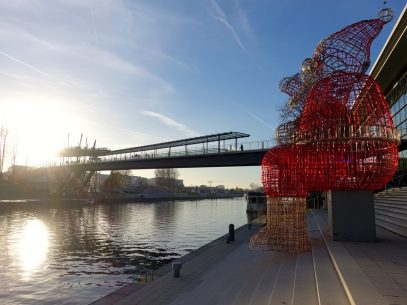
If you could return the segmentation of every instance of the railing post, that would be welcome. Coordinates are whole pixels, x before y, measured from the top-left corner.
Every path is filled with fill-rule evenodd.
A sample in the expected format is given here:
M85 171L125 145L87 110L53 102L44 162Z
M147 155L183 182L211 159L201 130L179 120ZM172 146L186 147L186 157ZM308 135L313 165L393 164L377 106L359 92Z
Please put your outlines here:
M218 153L220 153L220 136L218 136Z

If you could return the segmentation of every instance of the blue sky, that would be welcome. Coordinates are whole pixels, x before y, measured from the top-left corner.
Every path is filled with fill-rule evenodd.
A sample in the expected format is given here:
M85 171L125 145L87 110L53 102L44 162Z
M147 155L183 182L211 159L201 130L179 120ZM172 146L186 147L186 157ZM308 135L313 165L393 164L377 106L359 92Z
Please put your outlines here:
M17 163L39 164L46 161L50 154L65 145L68 131L73 142L78 142L81 133L91 141L97 139L97 145L115 149L228 131L238 131L250 134L253 141L271 139L279 122L278 109L288 98L278 90L279 79L298 72L303 58L311 57L316 44L327 35L347 25L363 19L375 18L384 1L349 1L193 0L104 1L68 0L55 1L16 0L0 2L0 121L10 129L10 142L17 147ZM179 170L187 185L207 184L209 180L217 180L229 187L236 186L247 187L251 182L260 183L260 167L243 168ZM395 11L395 18L384 29L373 45L371 57L374 63L406 1L390 1L386 4ZM138 175L153 176L152 171L134 171Z

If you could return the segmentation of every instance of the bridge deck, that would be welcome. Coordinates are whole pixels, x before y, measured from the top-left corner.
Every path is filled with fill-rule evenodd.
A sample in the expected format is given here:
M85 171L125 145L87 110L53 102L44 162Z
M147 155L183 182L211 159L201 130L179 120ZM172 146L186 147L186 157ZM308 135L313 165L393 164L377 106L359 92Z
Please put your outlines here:
M145 169L168 168L182 168L205 167L219 167L242 166L260 166L264 155L269 149L257 149L259 150L237 151L230 151L215 153L174 155L160 156L149 155L143 156L139 155L137 156L118 158L109 158L103 159L82 161L80 160L58 165L57 164L48 166L48 168L56 168L60 167L76 169L84 171L122 170L131 169Z

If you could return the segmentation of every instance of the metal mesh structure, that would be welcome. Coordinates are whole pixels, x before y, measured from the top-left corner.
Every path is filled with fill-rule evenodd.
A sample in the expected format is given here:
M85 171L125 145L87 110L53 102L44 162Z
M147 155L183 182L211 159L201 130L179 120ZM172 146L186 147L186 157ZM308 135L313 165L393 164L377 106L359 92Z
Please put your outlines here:
M302 197L269 197L267 204L267 217L268 221L266 227L262 228L260 232L251 239L250 243L250 247L262 250L282 250L290 252L305 252L309 250L310 246L306 234L307 230L306 225L306 200Z
M370 47L373 40L377 37L384 25L392 19L393 13L390 9L384 9L380 11L377 19L365 20L348 26L341 30L330 35L324 39L317 45L312 58L306 58L302 63L301 72L289 77L283 78L280 82L280 90L290 96L288 103L289 107L298 107L302 110L309 93L309 91L316 82L329 75L338 71L353 73L364 73L370 65ZM284 137L276 133L276 139L278 143L286 144ZM291 122L283 122L284 125Z
M277 130L278 142L282 144L268 151L262 162L262 177L263 187L268 199L267 226L252 238L250 246L254 249L281 250L292 252L303 252L309 250L305 216L305 200L309 191L348 190L372 190L381 188L392 178L397 167L398 157L397 145L399 137L391 117L387 102L375 80L364 74L369 64L370 46L373 40L379 33L385 23L389 21L390 10L383 10L377 19L362 21L349 26L327 37L319 43L314 53L313 59L305 59L302 65L302 74L283 79L280 85L281 90L291 96L289 103L300 103L302 111L296 120L283 123Z
M379 19L364 20L348 26L343 29L328 36L320 42L314 52L313 60L316 73L320 78L325 77L334 72L338 71L342 71L354 73L364 73L370 65L370 47L372 42L378 35L386 22L392 20L382 18L382 12L391 12L388 8L379 13Z
M286 123L280 124L276 129L276 138L278 139L278 143L281 144L293 144L296 138L296 133L298 129L298 120L294 120L296 121L291 121Z

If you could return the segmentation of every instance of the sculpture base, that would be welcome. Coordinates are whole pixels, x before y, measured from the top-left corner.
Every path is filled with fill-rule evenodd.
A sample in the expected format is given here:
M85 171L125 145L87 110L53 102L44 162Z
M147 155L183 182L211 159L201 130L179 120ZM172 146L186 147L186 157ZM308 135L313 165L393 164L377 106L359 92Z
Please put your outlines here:
M372 191L332 191L328 193L328 219L330 231L330 235L334 241L339 241L375 242L376 238L375 214L374 207L374 199Z
M284 251L296 253L306 252L310 250L310 244L308 240L306 218L306 197L269 197L267 204L267 225L251 238L250 247L255 250L265 250Z

